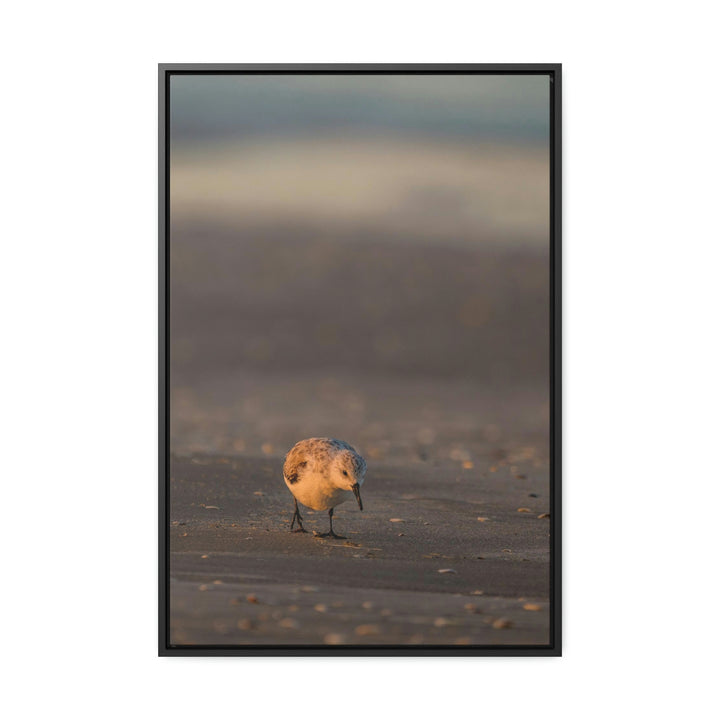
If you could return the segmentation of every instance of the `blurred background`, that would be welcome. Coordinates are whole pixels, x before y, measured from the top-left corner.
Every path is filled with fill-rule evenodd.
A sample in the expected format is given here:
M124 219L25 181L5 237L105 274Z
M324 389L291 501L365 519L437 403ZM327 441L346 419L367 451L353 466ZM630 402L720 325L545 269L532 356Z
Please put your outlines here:
M496 461L519 453L546 465L549 421L549 82L547 76L240 75L236 76L176 75L171 78L170 226L171 450L178 455L197 452L281 455L302 437L327 435L345 438L372 459L385 462Z

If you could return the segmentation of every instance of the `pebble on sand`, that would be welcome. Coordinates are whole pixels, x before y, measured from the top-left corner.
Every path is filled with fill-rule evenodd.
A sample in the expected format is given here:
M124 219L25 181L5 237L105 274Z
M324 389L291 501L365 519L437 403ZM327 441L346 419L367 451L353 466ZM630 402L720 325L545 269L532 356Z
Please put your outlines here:
M517 512L526 513L530 513L533 511L529 508L521 507L522 508L518 508Z
M360 625L355 628L355 634L359 636L377 635L380 634L380 629L377 625L369 624L363 624L365 625Z
M529 611L539 611L542 609L541 605L534 603L527 603L523 605L523 609Z
M492 627L496 629L506 629L512 627L512 623L510 620L503 618L498 618L492 622Z
M451 573L455 573L455 575L457 571L453 569L449 568L438 569L438 573L443 574Z
M538 515L538 519L547 519L551 518L550 513L541 513L543 514Z

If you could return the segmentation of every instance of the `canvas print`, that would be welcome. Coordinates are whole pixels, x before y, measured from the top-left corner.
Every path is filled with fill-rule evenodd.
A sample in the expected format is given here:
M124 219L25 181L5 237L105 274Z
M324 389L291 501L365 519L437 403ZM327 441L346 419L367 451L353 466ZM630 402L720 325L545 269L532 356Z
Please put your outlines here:
M368 648L546 649L555 647L553 611L552 292L552 72L307 72L170 72L167 96L166 359L167 414L163 528L161 635L168 650L344 650Z

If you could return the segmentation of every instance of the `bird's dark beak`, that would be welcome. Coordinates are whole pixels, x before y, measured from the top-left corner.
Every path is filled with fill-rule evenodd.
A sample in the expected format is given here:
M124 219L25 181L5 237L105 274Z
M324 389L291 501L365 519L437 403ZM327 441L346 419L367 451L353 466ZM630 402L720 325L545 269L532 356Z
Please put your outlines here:
M363 510L363 506L360 494L360 487L358 483L356 483L352 486L352 490L357 500L359 507L361 511Z

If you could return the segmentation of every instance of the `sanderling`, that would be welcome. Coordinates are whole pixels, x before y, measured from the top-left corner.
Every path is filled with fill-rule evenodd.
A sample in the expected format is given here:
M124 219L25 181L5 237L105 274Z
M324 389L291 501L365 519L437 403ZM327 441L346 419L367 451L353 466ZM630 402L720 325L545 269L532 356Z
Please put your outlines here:
M292 531L296 519L299 527L293 532L308 532L303 528L298 507L298 500L304 505L315 510L329 509L330 531L319 536L345 539L334 533L332 524L333 508L339 504L355 496L362 512L363 508L359 490L364 481L366 466L364 459L347 443L339 440L327 438L310 438L298 442L287 454L283 469L283 473L286 484L295 499L295 508L290 527Z

